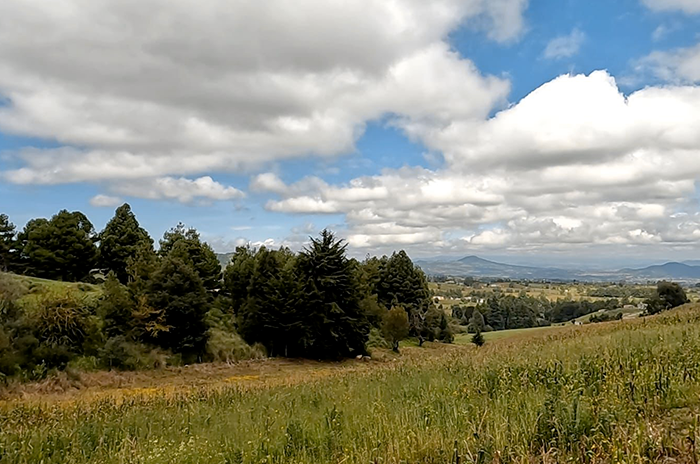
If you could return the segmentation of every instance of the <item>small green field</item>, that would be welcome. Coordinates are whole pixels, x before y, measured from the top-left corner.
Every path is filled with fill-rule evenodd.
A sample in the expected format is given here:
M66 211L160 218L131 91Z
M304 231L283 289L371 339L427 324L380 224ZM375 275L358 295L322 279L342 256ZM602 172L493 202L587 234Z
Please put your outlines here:
M689 305L657 316L589 325L506 331L477 349L460 338L459 345L426 344L425 348L405 347L399 356L378 350L371 362L349 361L339 364L271 360L239 366L200 366L144 375L131 388L122 385L137 374L93 379L94 385L56 395L42 395L40 389L6 400L0 407L0 461L6 463L335 463L486 463L578 462L601 463L698 462L697 443L700 412L700 307Z
M552 326L503 330L499 331L483 332L484 339L487 341L492 341L514 337L521 336L526 336L543 333L550 331L553 329L560 328L562 325L556 325ZM455 336L454 343L460 345L470 344L473 334L463 333Z

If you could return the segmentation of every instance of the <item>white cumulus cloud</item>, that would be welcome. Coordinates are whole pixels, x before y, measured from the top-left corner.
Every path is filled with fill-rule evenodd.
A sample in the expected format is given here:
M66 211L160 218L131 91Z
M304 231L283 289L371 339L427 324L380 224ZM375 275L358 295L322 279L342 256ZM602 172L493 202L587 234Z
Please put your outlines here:
M220 201L238 199L245 197L245 193L231 186L225 186L208 176L195 179L165 177L150 179L144 179L134 182L117 183L113 188L118 193L135 197L156 200L173 200L185 203L189 203L196 200L209 201Z
M0 2L0 95L7 104L0 107L0 130L6 133L49 139L58 143L60 148L23 150L15 155L22 166L2 175L11 182L48 184L105 181L132 186L135 179L200 176L214 172L240 172L285 159L313 156L333 157L352 152L367 122L389 115L400 126L440 127L453 118L482 118L505 100L510 84L504 79L482 75L473 64L453 51L446 39L452 30L463 25L484 31L491 39L504 42L518 38L524 30L523 13L528 0L375 0L339 1L315 0L225 1L145 0L137 3L114 0L7 0Z
M446 166L438 169L411 168L389 169L375 176L357 178L341 185L305 181L275 189L282 198L269 202L269 210L296 213L345 213L349 243L375 251L392 244L423 250L427 241L434 252L472 249L557 250L580 246L686 246L700 239L700 220L693 197L700 173L700 86L648 87L625 97L619 90L613 77L602 70L588 75L565 75L545 84L513 106L486 120L458 119L438 131L416 127L413 135L445 157Z

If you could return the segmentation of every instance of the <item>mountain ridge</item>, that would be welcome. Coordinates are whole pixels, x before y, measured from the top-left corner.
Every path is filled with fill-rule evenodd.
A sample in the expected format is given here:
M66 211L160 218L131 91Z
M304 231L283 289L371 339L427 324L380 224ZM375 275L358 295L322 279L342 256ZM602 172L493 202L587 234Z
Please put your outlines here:
M569 281L573 280L590 281L641 281L671 279L685 281L700 281L700 265L696 266L672 261L663 264L646 266L642 268L629 268L607 271L590 271L531 266L515 265L488 260L475 255L471 255L450 261L415 260L428 275L448 275L456 277L471 277Z

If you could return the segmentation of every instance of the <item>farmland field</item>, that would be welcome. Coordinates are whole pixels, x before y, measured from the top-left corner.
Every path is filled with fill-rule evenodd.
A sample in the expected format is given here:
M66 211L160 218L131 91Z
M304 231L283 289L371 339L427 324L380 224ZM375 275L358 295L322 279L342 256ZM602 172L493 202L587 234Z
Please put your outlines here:
M195 381L197 372L183 372L184 383L177 383L178 376L162 374L160 381L130 387L43 397L38 392L5 400L0 419L0 460L4 463L211 463L294 462L298 463L439 462L660 462L696 462L695 442L700 402L700 308L690 306L655 317L577 327L558 327L490 341L482 348L433 344L426 348L406 348L396 357L383 353L370 363L350 361L340 364L284 362L255 372L255 363L231 377L220 375Z

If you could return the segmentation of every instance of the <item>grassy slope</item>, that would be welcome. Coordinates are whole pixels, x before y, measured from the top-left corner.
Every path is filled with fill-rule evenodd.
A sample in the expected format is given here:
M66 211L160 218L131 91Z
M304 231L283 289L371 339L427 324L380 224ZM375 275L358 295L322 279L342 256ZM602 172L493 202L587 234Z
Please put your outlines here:
M67 282L63 282L33 277L23 276L11 274L0 273L4 277L8 277L21 284L23 296L19 300L20 305L31 305L49 293L66 291L73 292L90 299L94 299L100 296L102 291L100 286L85 283Z
M652 318L544 330L490 342L482 348L432 345L429 349L406 348L396 360L338 364L337 369L314 376L323 366L316 364L289 380L283 374L235 379L227 384L217 383L192 390L144 388L94 400L80 398L43 404L15 401L0 408L0 447L3 451L2 462L86 463L91 462L191 463L258 462L334 463L455 462L456 453L462 462L660 462L672 457L673 462L693 462L696 418L700 399L700 308L690 307Z

